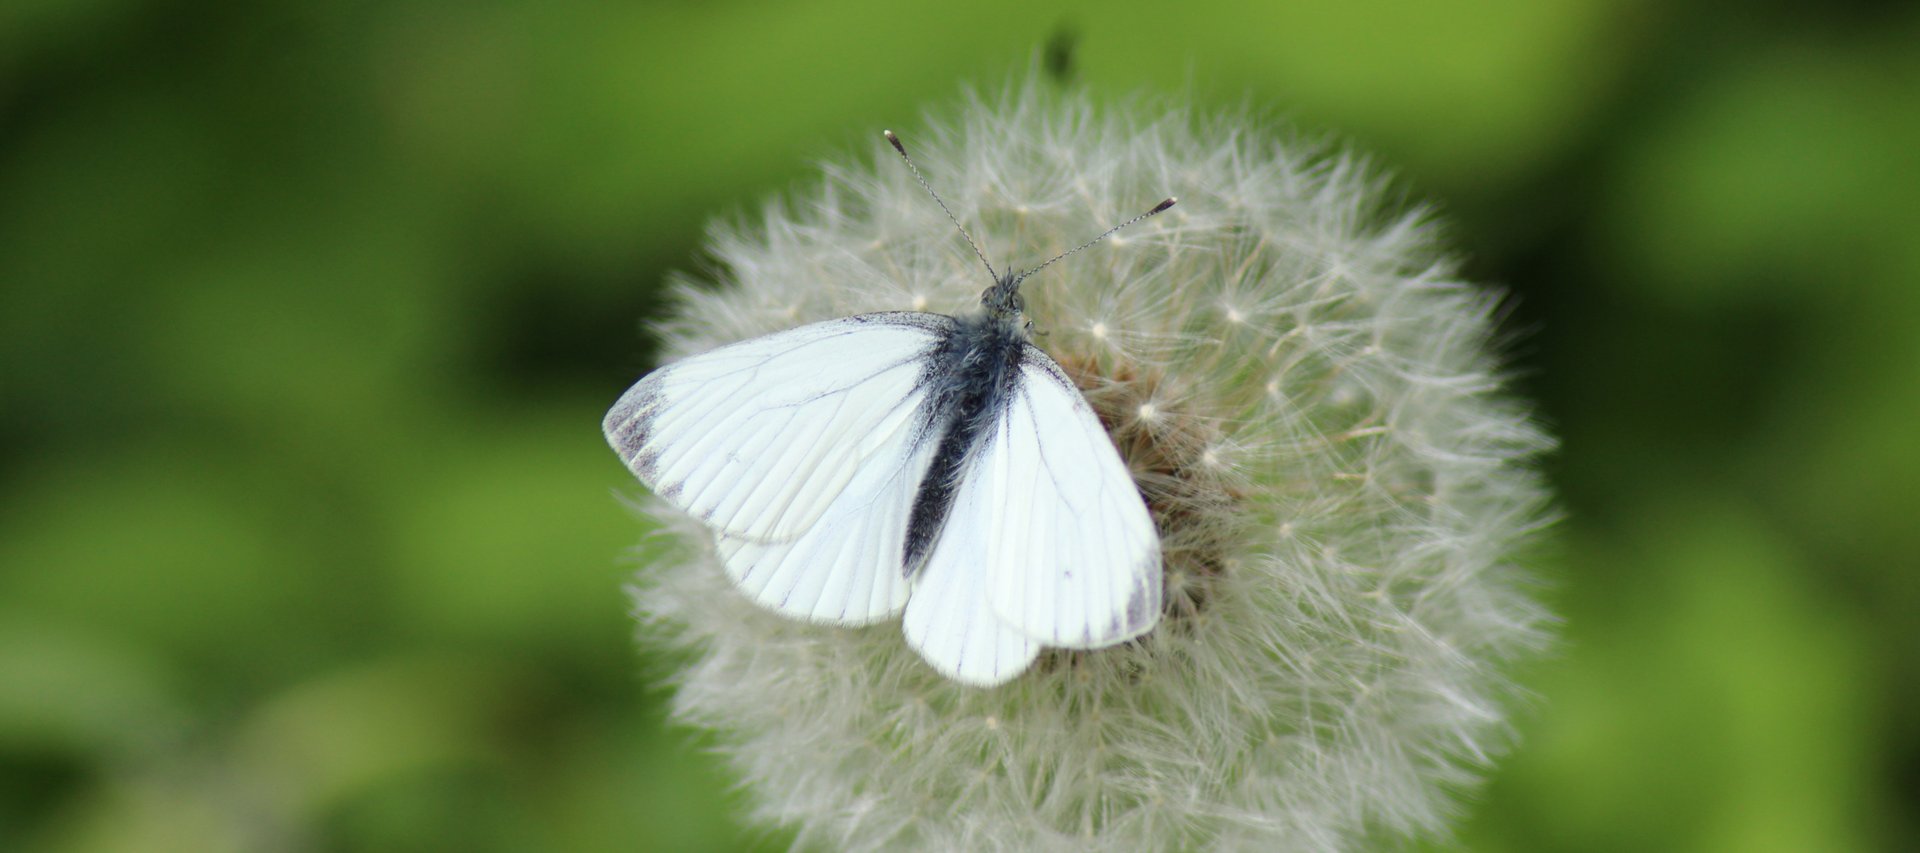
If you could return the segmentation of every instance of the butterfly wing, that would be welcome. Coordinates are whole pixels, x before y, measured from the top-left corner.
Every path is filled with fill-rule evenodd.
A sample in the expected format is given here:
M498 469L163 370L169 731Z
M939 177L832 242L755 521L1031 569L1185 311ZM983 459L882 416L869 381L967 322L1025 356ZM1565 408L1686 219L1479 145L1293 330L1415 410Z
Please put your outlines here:
M719 348L658 369L635 384L610 410L603 425L609 442L637 477L660 496L716 529L719 553L731 576L757 602L784 613L809 620L859 624L897 613L907 593L898 563L905 522L890 524L885 513L910 505L910 491L926 464L918 434L925 426L923 360L954 321L941 315L903 312L864 315L817 323Z
M1037 656L1041 645L1032 638L1011 628L995 615L983 571L989 564L995 512L989 503L992 491L976 476L963 475L949 514L923 565L917 570L917 581L905 611L903 628L908 644L942 675L975 687L1001 684L1023 672Z
M730 577L742 591L765 606L785 614L810 621L846 625L868 624L893 616L906 604L910 587L901 563L913 494L929 464L935 442L918 440L915 429L897 430L890 443L880 446L817 522L792 542L760 542L721 534L716 548Z
M1102 424L1077 388L1052 359L1036 347L1024 347L1020 379L992 437L976 461L972 479L988 491L991 514L985 566L992 610L1008 627L1050 646L1085 649L1102 647L1144 634L1155 626L1161 610L1162 580L1158 532L1134 481Z
M920 414L922 359L937 341L941 324L953 321L940 315L899 313L863 315L818 323L732 344L662 367L640 380L611 408L603 424L608 441L641 482L666 499L728 536L763 542L789 542L814 525L867 462Z

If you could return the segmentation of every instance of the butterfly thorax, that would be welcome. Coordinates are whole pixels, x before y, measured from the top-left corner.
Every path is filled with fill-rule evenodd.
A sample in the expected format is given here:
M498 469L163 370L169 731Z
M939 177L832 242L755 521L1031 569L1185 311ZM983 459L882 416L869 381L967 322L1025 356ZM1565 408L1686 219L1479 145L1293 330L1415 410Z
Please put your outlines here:
M926 439L935 442L933 457L919 485L910 514L902 566L911 578L932 548L948 516L970 460L991 437L995 425L1006 409L1019 379L1027 339L1016 280L1008 279L983 294L983 312L959 317L938 342L921 380L928 385Z

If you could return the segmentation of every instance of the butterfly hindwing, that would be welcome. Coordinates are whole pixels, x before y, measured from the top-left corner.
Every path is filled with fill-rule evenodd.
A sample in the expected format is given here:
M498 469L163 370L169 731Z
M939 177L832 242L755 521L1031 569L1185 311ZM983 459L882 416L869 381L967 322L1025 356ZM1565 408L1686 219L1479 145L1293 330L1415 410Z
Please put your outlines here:
M1012 629L1050 646L1089 649L1140 636L1155 625L1161 609L1162 586L1158 532L1131 475L1093 409L1056 363L1036 346L1024 346L1020 377L990 441L982 445L970 479L989 494L991 539L986 550L986 572L992 611Z

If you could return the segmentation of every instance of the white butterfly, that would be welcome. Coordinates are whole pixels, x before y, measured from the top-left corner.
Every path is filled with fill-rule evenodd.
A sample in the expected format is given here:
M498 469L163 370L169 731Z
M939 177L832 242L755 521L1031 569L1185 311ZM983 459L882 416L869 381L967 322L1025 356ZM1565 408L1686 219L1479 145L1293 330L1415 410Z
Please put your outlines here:
M906 640L934 669L960 682L982 686L1000 684L1023 672L1045 646L1092 650L1140 636L1154 627L1162 611L1159 535L1131 475L1089 404L1053 359L1028 341L1019 284L1050 261L1022 274L995 275L978 311L961 317L915 312L874 313L821 322L729 345L657 369L629 389L605 416L606 438L634 474L661 497L711 526L724 568L739 589L764 607L807 621L853 626L874 623L902 613ZM1089 242L1172 206L1172 199Z

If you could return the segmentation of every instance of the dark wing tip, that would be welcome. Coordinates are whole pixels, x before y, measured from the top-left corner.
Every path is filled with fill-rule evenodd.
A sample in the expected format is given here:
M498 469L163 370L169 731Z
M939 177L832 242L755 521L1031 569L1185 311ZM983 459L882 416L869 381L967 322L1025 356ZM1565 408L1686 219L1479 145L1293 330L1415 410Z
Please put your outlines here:
M657 390L644 378L627 391L608 412L603 421L603 433L609 445L629 468L644 481L649 481L653 466L652 454L646 453L645 448L651 436Z

